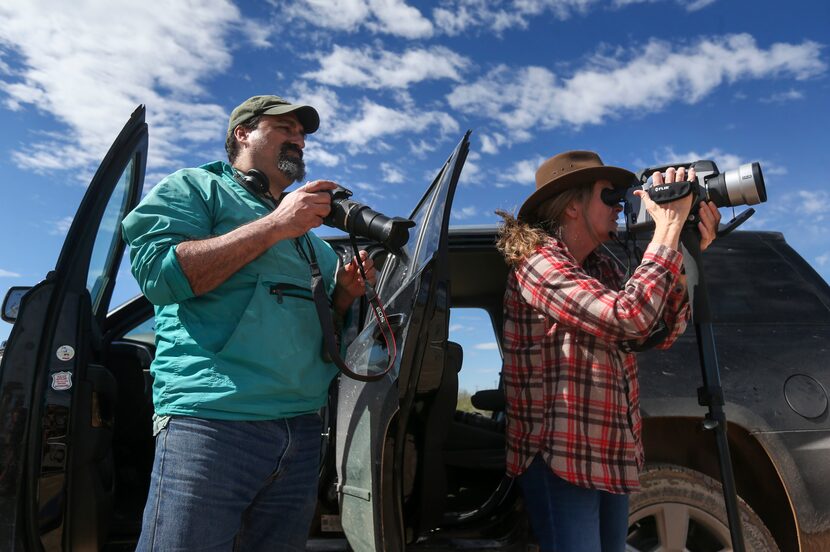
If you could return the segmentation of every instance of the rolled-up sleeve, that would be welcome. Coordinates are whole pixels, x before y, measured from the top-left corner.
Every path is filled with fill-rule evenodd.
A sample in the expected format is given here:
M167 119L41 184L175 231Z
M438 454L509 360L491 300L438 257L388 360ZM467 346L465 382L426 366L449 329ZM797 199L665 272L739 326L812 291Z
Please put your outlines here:
M691 315L691 313L686 286L680 283L678 278L667 298L663 315L663 319L667 326L669 331L668 336L660 343L656 345L656 349L668 349L685 330Z
M185 171L179 171L161 181L122 222L122 235L130 248L131 270L143 293L152 304L161 305L181 302L194 296L191 286L179 263L175 253L176 246L181 242L210 237L212 225L211 211L201 190L197 183L198 175Z

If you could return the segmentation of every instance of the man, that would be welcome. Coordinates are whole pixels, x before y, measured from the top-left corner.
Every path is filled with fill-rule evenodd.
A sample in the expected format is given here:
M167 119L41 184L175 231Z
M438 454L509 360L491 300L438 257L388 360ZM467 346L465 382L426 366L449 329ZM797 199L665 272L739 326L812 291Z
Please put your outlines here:
M345 314L355 298L365 293L355 260L338 270L338 258L328 245L310 232L330 212L330 191L337 184L323 180L310 182L290 193L282 193L289 185L304 178L303 150L306 135L317 131L320 119L314 107L292 104L276 96L252 96L231 113L225 145L230 159L178 171L162 180L123 221L123 234L131 249L132 271L146 297L155 305L157 353L153 362L156 454L138 550L303 550L316 502L321 422L318 413L337 368L321 359L322 333L311 294L309 261L316 257L336 320ZM371 260L361 251L367 279L374 281L375 273Z

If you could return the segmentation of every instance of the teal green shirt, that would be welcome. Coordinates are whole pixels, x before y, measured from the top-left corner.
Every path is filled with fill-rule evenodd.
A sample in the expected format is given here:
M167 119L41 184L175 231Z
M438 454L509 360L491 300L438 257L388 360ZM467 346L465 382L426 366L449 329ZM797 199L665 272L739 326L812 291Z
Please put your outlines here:
M156 415L184 415L227 420L259 420L285 418L315 411L325 403L329 384L336 373L335 365L321 360L322 334L310 290L310 268L296 248L294 239L279 242L212 291L196 297L177 260L174 249L181 242L221 235L267 214L269 209L235 180L230 165L219 161L200 167L181 170L163 179L122 222L122 235L130 247L131 269L147 299L155 305L157 350L151 369L154 378L153 393ZM309 233L329 296L333 293L338 257L326 242ZM303 238L298 241L308 251L309 243Z

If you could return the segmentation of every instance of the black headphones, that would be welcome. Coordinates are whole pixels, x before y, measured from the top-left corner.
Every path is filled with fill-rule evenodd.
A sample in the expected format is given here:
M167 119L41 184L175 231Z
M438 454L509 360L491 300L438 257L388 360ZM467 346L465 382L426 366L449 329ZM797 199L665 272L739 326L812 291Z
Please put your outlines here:
M245 187L250 191L260 194L268 194L270 190L270 185L268 177L262 172L256 169L250 169L245 176L234 170L234 177Z

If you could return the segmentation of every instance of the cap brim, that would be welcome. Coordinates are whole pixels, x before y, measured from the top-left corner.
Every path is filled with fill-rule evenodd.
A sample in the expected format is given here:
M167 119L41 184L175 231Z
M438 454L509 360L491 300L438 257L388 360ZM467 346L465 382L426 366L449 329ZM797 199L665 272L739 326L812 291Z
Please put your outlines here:
M537 190L527 198L520 208L516 218L525 221L532 219L538 207L545 201L566 190L587 182L593 182L604 179L610 181L615 188L627 188L636 182L636 176L630 171L618 167L608 166L601 166L597 167L589 167L571 172L559 178L553 180Z
M319 116L315 108L307 105L300 105L287 104L283 105L275 105L261 112L262 115L279 115L295 112L298 119L303 126L306 134L314 133L319 127Z

